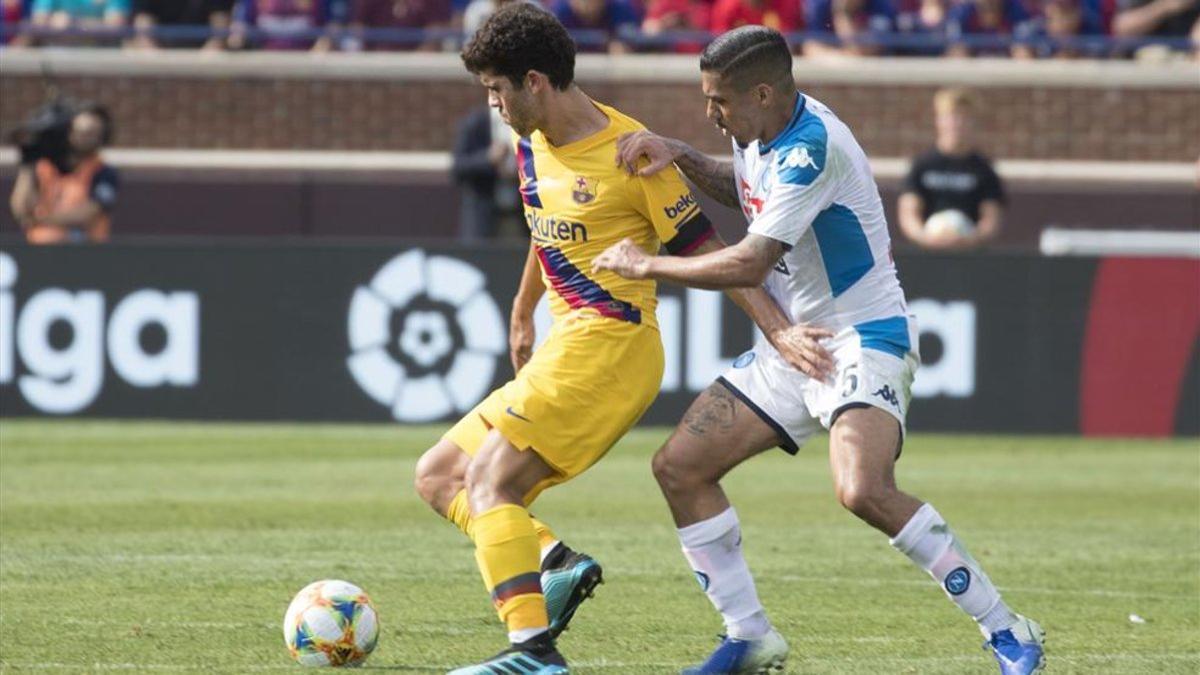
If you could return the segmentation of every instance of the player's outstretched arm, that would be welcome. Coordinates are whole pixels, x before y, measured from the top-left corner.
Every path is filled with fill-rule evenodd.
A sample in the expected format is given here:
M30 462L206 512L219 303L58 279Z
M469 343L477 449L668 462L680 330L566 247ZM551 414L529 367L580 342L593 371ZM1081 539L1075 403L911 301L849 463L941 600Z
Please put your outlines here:
M594 259L593 268L597 270L610 270L626 278L635 279L654 279L713 290L760 286L783 252L783 245L776 240L751 233L734 246L726 247L701 255L686 257L649 255L631 239L627 238L610 247Z
M653 175L674 163L695 185L712 198L730 208L740 208L732 163L718 161L698 151L680 140L663 137L646 130L642 130L621 136L618 140L617 164L625 169L630 175L645 176ZM638 168L644 157L648 161L647 165Z
M832 357L818 342L832 336L829 331L812 326L792 325L779 307L760 286L783 251L782 244L770 238L751 234L734 246L726 247L717 237L704 243L689 257L649 255L629 238L616 243L593 260L593 269L610 270L624 277L633 279L652 278L696 287L726 291L763 331L771 343L790 364L810 376L823 381L827 379L832 368Z

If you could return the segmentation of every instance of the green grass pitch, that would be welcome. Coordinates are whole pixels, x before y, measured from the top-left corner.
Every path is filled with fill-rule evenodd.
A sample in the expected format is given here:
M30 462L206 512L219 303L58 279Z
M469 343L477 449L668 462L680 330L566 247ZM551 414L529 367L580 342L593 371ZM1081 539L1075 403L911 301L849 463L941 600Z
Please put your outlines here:
M427 509L410 488L414 461L441 431L433 427L204 424L2 420L0 424L0 671L100 672L116 670L246 673L295 669L282 644L280 619L293 593L315 578L343 578L366 587L377 605L384 631L368 669L436 673L488 656L505 642L463 536ZM1195 439L1162 442L914 434L897 469L901 485L939 507L1017 609L1038 619L1049 631L1050 673L1200 673L1200 448ZM743 520L746 552L768 612L792 645L789 673L993 673L994 666L971 622L879 535L841 510L832 497L823 438L792 458L775 451L744 465L725 482ZM658 428L636 430L581 479L546 493L534 509L568 541L605 564L607 582L583 608L559 645L578 673L670 673L704 656L721 627L682 559L669 517L649 471L649 457L667 432Z

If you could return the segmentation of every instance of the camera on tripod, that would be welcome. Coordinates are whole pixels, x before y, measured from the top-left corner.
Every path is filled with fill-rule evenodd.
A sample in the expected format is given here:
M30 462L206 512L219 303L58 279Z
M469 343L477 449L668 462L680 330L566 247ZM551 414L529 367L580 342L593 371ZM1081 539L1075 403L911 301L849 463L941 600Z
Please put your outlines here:
M111 139L112 133L111 117L103 106L90 102L73 100L64 96L56 96L35 110L25 122L9 132L8 140L19 149L21 165L31 165L42 159L48 159L61 172L69 171L71 151L70 136L73 120L79 113L90 112L102 118L104 129L102 144L107 145Z

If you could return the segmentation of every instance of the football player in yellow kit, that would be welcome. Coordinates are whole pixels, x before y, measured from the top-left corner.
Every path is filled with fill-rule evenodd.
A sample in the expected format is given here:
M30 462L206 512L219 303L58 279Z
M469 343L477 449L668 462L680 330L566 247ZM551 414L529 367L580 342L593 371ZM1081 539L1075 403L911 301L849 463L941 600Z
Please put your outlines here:
M489 100L515 132L521 194L532 243L512 310L510 342L515 378L489 395L420 458L415 485L422 498L472 539L483 578L513 646L483 663L453 671L454 675L525 673L548 675L569 672L554 640L601 579L601 567L591 557L571 550L526 509L543 489L575 477L595 463L637 422L658 393L665 363L655 316L656 296L654 281L625 279L611 272L593 273L591 259L627 236L650 253L663 246L674 255L698 254L724 246L676 170L645 177L629 176L616 164L618 137L645 127L616 110L593 101L573 83L575 46L563 26L550 14L528 3L512 3L495 12L463 51L463 62L487 90ZM786 316L761 288L732 290L728 293L792 362L824 357L802 349ZM533 353L535 305L548 290L554 323L546 342Z

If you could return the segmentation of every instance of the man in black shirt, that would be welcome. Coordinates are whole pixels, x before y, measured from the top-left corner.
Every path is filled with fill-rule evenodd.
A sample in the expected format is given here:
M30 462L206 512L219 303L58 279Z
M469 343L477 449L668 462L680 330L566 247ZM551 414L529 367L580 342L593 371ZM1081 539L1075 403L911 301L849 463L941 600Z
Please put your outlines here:
M995 238L1001 229L1005 198L1003 185L988 159L974 149L971 139L971 115L975 103L970 93L962 89L943 89L934 96L936 147L914 159L897 206L900 229L909 240L924 248L945 250L977 247Z

